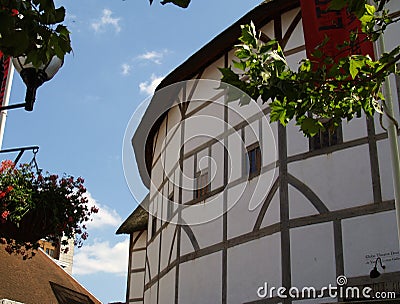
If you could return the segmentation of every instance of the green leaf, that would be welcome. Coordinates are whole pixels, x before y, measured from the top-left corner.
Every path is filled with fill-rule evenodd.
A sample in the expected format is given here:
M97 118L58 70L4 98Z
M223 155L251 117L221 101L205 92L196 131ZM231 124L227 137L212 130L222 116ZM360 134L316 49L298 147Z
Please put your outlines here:
M234 67L240 70L244 71L246 68L246 64L244 62L240 61L238 62L234 60L232 60L233 64Z
M257 45L257 42L254 24L252 22L250 25L246 25L242 26L242 34L240 38L238 39L241 41L245 44L253 47L254 49Z
M360 60L360 56L352 56L350 59L349 71L353 79L356 77L362 67L365 66L365 59L361 58Z
M300 125L301 130L306 134L311 136L315 136L319 131L324 129L324 128L321 122L316 119L308 117L303 120L302 121Z
M346 6L346 2L342 0L332 0L329 4L329 9L332 10L340 10Z

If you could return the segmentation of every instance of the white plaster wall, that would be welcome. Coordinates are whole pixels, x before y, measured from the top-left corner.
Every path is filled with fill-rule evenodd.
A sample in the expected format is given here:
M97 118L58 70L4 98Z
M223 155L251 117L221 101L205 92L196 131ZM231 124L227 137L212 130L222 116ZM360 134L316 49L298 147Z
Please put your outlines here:
M342 121L342 126L343 142L345 142L360 138L366 137L368 136L367 129L367 124L366 119L364 116L360 118L355 118L349 122L345 120Z
M209 141L224 132L224 121L223 114L224 110L223 105L217 102L213 102L215 103L210 104L196 113L196 115L189 117L185 120L185 151L190 151L195 148L204 143Z
M175 299L175 269L171 269L160 281L160 285L159 287L160 291L159 304L169 304L174 303Z
M212 64L208 67L207 67L203 73L201 78L204 79L211 79L220 80L222 76L221 72L217 69L224 67L224 56L221 57L221 58L217 60Z
M177 226L170 223L167 226L162 232L162 236L161 257L161 268L160 266L161 271L167 267L168 265L168 261L173 244L173 240L175 232L176 227ZM174 249L171 257L171 261L174 261L176 258L176 253L174 256ZM176 243L174 243L174 248L176 247Z
M376 258L380 256L383 262L386 267L385 271L380 268L378 269L380 272L389 272L400 271L400 260L395 211L389 211L384 213L368 215L360 217L347 219L342 221L344 258L344 263L345 275L349 277L364 276L369 276L370 271L373 269Z
M228 249L228 282L227 280L228 304L242 303L250 301L260 300L257 295L257 291L259 287L264 285L265 281L270 286L280 287L282 285L281 280L281 257L280 234L279 233L255 240L243 245L236 246Z
M320 224L292 229L290 230L291 254L292 286L300 288L307 287L313 287L319 289L330 284L335 285L336 281L336 275L333 233L333 223L323 223Z
M262 129L263 131L261 135L262 141L262 165L265 166L274 163L277 159L278 130L278 124L276 123L269 124L269 116L261 119L262 125Z
M143 272L139 272L141 273L131 273L131 281L129 293L129 297L130 299L137 298L142 298L143 296L144 285L143 284Z
M222 276L222 257L221 253L215 253L210 255L199 258L193 261L186 262L180 265L179 288L179 303L201 304L208 303L220 303L221 299L221 294L222 284L221 280Z
M273 39L274 37L274 25L273 21L270 21L270 22L263 26L260 30L264 33L270 38Z
M224 147L223 142L219 142L217 143L212 145L211 150L211 158L212 158L210 171L211 191L223 186L223 182L224 182L223 178L224 172L223 164L224 156Z
M242 176L242 167L243 155L245 155L245 147L240 136L240 133L234 133L228 137L228 156L229 160L228 165L228 177L229 183L238 179Z
M157 236L154 241L150 242L147 248L147 253L148 261L149 261L151 280L158 272L158 264L159 244L159 236Z
M392 173L391 159L389 143L387 139L383 139L385 140L378 141L377 144L378 153L379 169L381 180L382 200L390 200L394 198L394 193Z
M304 37L303 32L302 21L300 20L291 36L286 45L285 50L290 50L300 46L304 45ZM284 14L282 20L283 20L282 24L284 29L283 34L283 36L286 32L292 21L297 14L300 10L301 9L294 9ZM286 18L286 16L288 17L290 18Z
M153 186L154 184L154 190L156 193L157 189L161 186L163 179L164 166L163 162L163 158L161 157L156 163L152 170L152 175L151 173L152 181L151 179Z
M265 214L261 224L260 228L266 227L280 222L280 205L279 192L279 188L278 188L270 203L270 204Z
M295 188L293 186L289 185L289 215L290 219L296 218L313 215L319 214L318 210L314 207L310 201L299 191Z
M164 153L163 153L161 158L163 163L165 163L165 171L168 176L170 176L174 171L175 167L178 163L179 161L181 145L180 146L181 138L181 132L182 130L181 125L177 125L167 134L171 134L168 139L167 148Z
M208 247L209 246L222 242L223 238L222 231L223 224L222 220L222 216L220 216L215 219L209 221L203 224L195 225L190 226L199 244L200 248ZM222 199L218 202L222 203ZM183 230L182 233L186 233Z
M228 217L228 238L232 238L252 231L256 222L259 213L267 194L265 191L266 187L262 181L258 182L258 178L254 178L247 183L243 183L237 186L228 189L227 199L229 208Z
M309 158L308 159L288 164L289 173L307 185L322 201L331 211L362 205L369 202L373 202L371 174L370 170L368 144L344 150Z
M306 58L306 53L305 51L301 51L294 54L287 56L286 59L289 66L293 71L297 71L301 61L302 60Z
M259 121L257 120L248 125L244 128L245 132L245 146L247 147L259 141L260 136L259 135Z
M287 146L288 156L304 153L309 151L309 139L302 134L304 133L299 132L299 126L296 126L294 121L291 121L287 126ZM278 123L274 123L272 124L276 124Z
M219 217L223 212L222 193L213 196L196 204L185 207L182 211L182 220L186 223L192 225L202 224L207 223ZM211 226L209 231L212 231Z
M132 260L131 269L133 270L143 268L145 267L145 263L146 251L144 250L140 251L136 251L132 253Z
M194 176L195 172L194 171L194 156L191 156L183 161L183 166L182 193L182 199L183 203L185 203L193 199L193 194Z

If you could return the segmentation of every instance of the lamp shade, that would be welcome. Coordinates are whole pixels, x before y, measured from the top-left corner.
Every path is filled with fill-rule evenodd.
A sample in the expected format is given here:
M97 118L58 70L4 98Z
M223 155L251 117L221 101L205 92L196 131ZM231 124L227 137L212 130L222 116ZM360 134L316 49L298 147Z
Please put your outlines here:
M63 60L62 60L56 56L53 56L51 60L46 64L41 64L36 70L44 72L46 77L45 77L44 81L47 81L53 78L54 76L61 67L63 64ZM13 64L17 72L21 74L22 70L30 68L34 69L35 68L31 62L26 62L26 56L20 56L12 59Z
M47 81L53 78L54 76L63 64L63 60L54 55L48 63L40 65L38 68L35 68L32 63L26 61L26 56L20 56L12 59L13 64L15 68L20 75L27 87L25 99L25 110L29 111L33 111L33 105L35 101L37 88Z

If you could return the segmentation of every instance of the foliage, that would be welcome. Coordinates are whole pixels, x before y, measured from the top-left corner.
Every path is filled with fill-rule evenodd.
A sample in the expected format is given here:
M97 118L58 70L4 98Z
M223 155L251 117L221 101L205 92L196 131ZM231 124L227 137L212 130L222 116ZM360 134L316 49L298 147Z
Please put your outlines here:
M88 237L85 222L89 221L91 214L99 212L95 206L89 208L88 204L88 200L85 196L86 189L83 184L84 180L80 177L75 179L71 176L64 176L60 179L57 175L43 174L41 171L37 172L33 172L32 167L27 164L23 164L16 168L12 161L3 161L0 168L0 240L3 235L2 242L9 245L5 248L9 252L22 253L26 259L26 249L37 249L39 244L21 239L11 239L4 237L7 225L12 224L19 227L29 215L40 216L44 216L40 221L41 225L45 226L45 235L40 235L40 237L59 245L62 236L75 239L75 245L82 246L82 242ZM27 227L33 230L39 230L43 227ZM68 242L63 240L61 245L68 245Z
M163 4L171 3L183 8L187 8L189 5L191 1L192 0L164 0L159 3ZM154 0L149 0L151 6Z
M305 135L312 136L325 128L321 121L328 121L328 128L333 129L345 118L348 122L355 117L359 117L364 113L370 116L376 111L381 112L383 97L381 90L381 86L387 76L396 72L395 63L400 59L400 46L394 48L391 52L383 54L378 60L373 60L367 55L351 54L347 57L342 58L325 56L322 49L329 39L327 38L317 47L313 56L319 60L305 59L301 61L297 71L291 70L288 65L284 54L278 42L274 40L267 43L261 42L253 24L242 26L241 44L237 46L236 54L238 61L233 61L233 67L221 69L222 75L222 81L238 87L256 101L260 97L265 103L270 99L271 121L279 121L284 125L294 118ZM378 9L359 0L334 0L330 3L332 8L338 9L347 4L349 8L361 21L362 29L366 34L366 40L375 41L381 35L388 25L396 21L389 18L389 14L384 8L385 1L376 1L379 5ZM349 41L343 41L342 45L337 45L337 53L352 51L352 47L356 42L359 33L351 33ZM228 101L240 99L241 104L249 103L250 99L231 92L228 96ZM239 74L234 73L233 68L240 70Z
M17 57L23 55L27 56L27 62L32 62L34 66L39 67L41 64L46 63L55 55L62 59L64 55L71 52L71 48L70 33L66 27L61 24L65 18L65 7L56 8L54 4L53 0L0 0L0 52L7 56Z

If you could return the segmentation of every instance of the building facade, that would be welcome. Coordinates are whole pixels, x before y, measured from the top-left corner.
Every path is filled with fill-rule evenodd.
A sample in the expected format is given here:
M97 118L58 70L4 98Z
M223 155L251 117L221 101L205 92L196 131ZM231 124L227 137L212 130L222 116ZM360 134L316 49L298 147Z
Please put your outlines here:
M253 21L263 40L278 39L293 68L306 56L299 2L295 0L267 1L254 9L210 42L167 76L159 86L132 140L140 173L149 193L143 204L148 213L147 227L136 224L139 211L134 212L120 232L131 234L127 303L330 303L355 300L355 294L329 294L328 286L371 288L371 294L381 291L388 291L400 296L400 261L388 140L378 118L360 118L343 124L334 134L322 133L311 139L304 137L293 123L285 127L276 123L268 124L268 103L254 102L242 107L234 102L227 104L225 91L219 88L218 81L222 76L217 68L229 66L234 58L234 47L240 34L240 25ZM393 27L386 34L386 46L388 50L399 44L400 36ZM281 297L278 288L295 291L313 288L317 294ZM397 114L398 107L395 78L391 80ZM398 15L400 5L392 0L391 11Z

